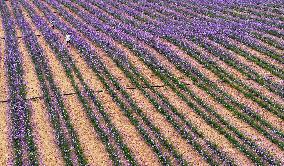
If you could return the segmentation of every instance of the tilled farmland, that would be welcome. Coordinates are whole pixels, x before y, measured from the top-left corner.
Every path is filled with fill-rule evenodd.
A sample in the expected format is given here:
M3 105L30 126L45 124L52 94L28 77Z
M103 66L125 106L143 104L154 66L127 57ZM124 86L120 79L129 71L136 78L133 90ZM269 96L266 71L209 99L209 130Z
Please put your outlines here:
M0 122L0 165L44 165L48 166L75 165L214 165L284 165L284 2L279 0L110 0L0 0Z

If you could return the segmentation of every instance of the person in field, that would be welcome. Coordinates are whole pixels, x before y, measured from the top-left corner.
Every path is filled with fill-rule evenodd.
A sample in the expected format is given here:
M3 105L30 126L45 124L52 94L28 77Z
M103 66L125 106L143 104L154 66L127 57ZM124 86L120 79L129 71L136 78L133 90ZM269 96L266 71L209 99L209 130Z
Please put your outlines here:
M71 39L71 35L67 34L65 36L65 41L67 46L69 46L70 41Z

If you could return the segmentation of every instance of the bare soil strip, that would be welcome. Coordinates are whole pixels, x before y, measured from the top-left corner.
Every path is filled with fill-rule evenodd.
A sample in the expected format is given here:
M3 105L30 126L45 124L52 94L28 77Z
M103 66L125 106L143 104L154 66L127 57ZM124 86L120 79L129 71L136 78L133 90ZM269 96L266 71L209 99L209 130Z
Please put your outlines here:
M265 77L271 76L272 81L277 82L279 82L283 79L281 79L276 76L271 75L271 73L263 68L259 66L253 62L249 61L244 57L240 56L242 55L237 54L230 50L225 48L225 47L220 44L216 43L212 41L211 40L210 42L208 38L209 44L210 43L214 46L215 46L224 52L225 52L230 55L237 60L243 64L249 67L253 70L257 72L260 76Z
M157 126L165 136L177 149L181 154L183 154L185 159L193 164L206 164L194 149L190 146L187 143L172 126L154 107L140 91L136 90L127 90L138 105L141 108L143 108L143 111L155 126Z
M277 128L282 129L281 124L277 125L277 121L278 122L282 121L277 117L268 111L264 109L257 105L258 104L249 99L245 98L243 94L232 88L228 85L220 81L218 80L220 79L215 79L216 76L213 73L202 67L202 65L196 62L185 53L182 51L181 51L175 46L171 44L167 44L180 56L191 58L187 60L194 66L200 70L204 75L212 81L211 77L212 79L213 77L213 83L215 80L215 82L218 86L218 87L222 89L240 102L251 107L253 110L257 112L269 121L271 124L276 125ZM182 80L182 81L186 83L190 83L192 81L190 80L184 76ZM160 60L160 56L156 56L159 58Z
M71 94L63 96L69 114L84 152L90 165L111 165L111 161L104 147L81 105L61 64L42 36L33 23L25 10L23 10L25 18L32 27L38 37L39 43L43 48L49 62L55 82L62 94ZM43 100L38 98L41 94L40 85L36 75L33 63L24 45L19 29L16 29L19 43L19 49L22 55L23 63L24 77L27 87L27 99L34 98L30 101L32 110L31 121L35 135L35 139L38 149L41 164L48 165L63 165L64 161L55 140L55 135L51 126L47 111ZM158 158L149 147L129 120L118 107L90 67L86 63L76 49L67 45L64 41L65 36L58 30L54 29L68 49L88 86L97 93L98 98L102 103L105 109L109 114L112 121L122 135L125 142L129 147L140 165L159 165ZM165 136L177 149L182 154L185 159L195 165L206 165L205 160L190 146L161 114L154 107L141 91L137 90L135 86L130 80L108 55L100 48L77 31L79 35L89 42L109 71L126 90L155 126L157 126ZM142 42L141 44L155 55L162 64L178 78L183 82L187 84L187 87L191 90L207 104L209 105L245 135L255 141L259 145L267 150L284 163L284 152L249 125L238 118L216 101L204 91L199 88L188 78L184 74L177 70L173 64L151 47ZM168 87L154 88L164 95L174 107L175 107L203 133L207 139L215 143L235 161L240 165L252 164L250 160L230 143L224 136L219 134L215 129L210 126L202 119L181 99ZM283 131L284 121L280 119L268 111L262 108L256 103L249 99L239 92L223 82L213 73L177 47L161 39L157 39L169 46L169 47L193 66L197 68L207 77L235 99L251 108L279 130ZM6 165L9 161L11 148L9 144L9 122L6 102L0 103L0 165ZM280 104L284 105L284 99L273 93L251 80L249 80L241 73L198 46L194 44L191 44L205 55L209 56L221 67L260 92L272 100ZM106 33L105 38L110 40L121 50L126 54L128 59L147 80L152 86L164 86L163 82L130 50L119 43L111 39ZM7 91L5 79L4 52L4 40L0 39L0 101L7 101ZM282 69L284 69L283 65L267 56L256 51L232 39L235 44L257 57ZM250 67L259 72L259 74L265 77L271 75L266 70L240 56L229 51L232 54L239 60ZM284 52L265 43L258 41L264 46L280 54ZM61 17L56 12L51 6L47 5L50 10L57 15L60 20L65 22L68 26L73 27ZM0 37L4 38L4 34L0 18ZM273 77L273 81L281 83L284 81L277 77ZM68 9L63 7L69 12L78 20L83 21ZM44 17L43 13L34 6L34 8L38 14ZM217 44L216 45L225 51L228 50ZM125 17L132 17L125 13Z
M268 140L267 140L263 141L271 144ZM241 122L244 126L248 126L246 125L242 122ZM255 66L253 66L257 69L259 69ZM240 59L243 61L244 61L244 59ZM257 135L261 137L263 136L259 135ZM251 127L250 130L253 130ZM236 119L235 117L234 119L235 121ZM237 74L239 73L236 71L234 71L238 73ZM219 110L220 110L221 109L216 109ZM237 119L239 121L241 120ZM241 126L236 126L239 127ZM267 74L266 72L265 74ZM223 112L222 110L221 112ZM256 132L255 130L254 132ZM128 57L129 57L129 56L128 55ZM247 62L246 61L246 63L247 63ZM250 65L251 65L251 64L250 63ZM223 107L223 109L224 109L224 108ZM221 111L219 111L219 112L220 112ZM232 123L232 120L231 121ZM257 137L257 136L256 135L256 137ZM268 147L268 149L269 149L269 148ZM271 149L270 148L270 150L271 150ZM278 150L279 150L279 149L278 148Z
M153 163L153 165L157 164L158 161L156 157L153 153L148 145L147 145L136 131L134 127L134 126L131 125L129 121L123 114L115 104L106 90L105 87L101 86L98 88L102 88L102 92L97 95L99 101L101 101L107 113L108 112L109 113L114 124L118 129L121 133L125 141L133 152L138 161L143 165L144 161L148 164ZM72 54L74 59L76 59L76 65L78 66L82 64L86 65L87 67L86 63L79 54L73 53L75 54ZM94 80L98 80L98 79L94 73L95 72L89 71L91 72L87 75L82 73L83 75L83 79L85 80L88 78L93 78ZM90 87L94 90L96 90L97 84L89 84ZM148 154L151 161L147 159ZM122 119L126 120L124 121L120 120ZM135 141L138 141L136 145ZM126 128L123 127L124 124ZM125 133L125 132L129 132L130 133ZM142 148L142 150L138 149ZM119 116L120 118L116 117ZM101 84L101 82L98 83ZM87 69L90 70L92 69Z
M30 102L31 104L32 110L33 110L31 118L32 124L34 125L33 130L35 134L35 137L39 153L39 156L44 165L49 166L59 165L63 165L64 161L61 155L59 148L56 143L56 141L55 134L51 125L47 109L42 99L38 99Z
M139 164L144 165L159 165L158 157L154 154L149 146L143 139L132 124L130 122L124 115L120 109L118 107L112 100L108 93L99 93L98 96L100 101L103 103L104 107L109 114L113 122L118 129L121 133L125 141L129 147L132 151Z
M93 43L92 42L92 47L100 57L104 57L101 59L103 63L107 63L106 62L109 64L108 69L109 70L114 70L116 71L115 75L116 79L120 81L120 82L124 82L125 87L131 87L135 86L128 80L125 80L124 77L123 71L121 71L113 61L109 58L108 57L104 51ZM65 23L70 27L72 27L72 25L66 21L60 16L57 14L59 20ZM81 37L87 41L89 40L82 34L78 31L73 28L72 29L78 32L77 34ZM49 5L49 9L53 11L56 11L50 6ZM75 19L76 17L79 21L78 17L75 16ZM71 12L70 14L72 14Z
M75 63L82 75L87 85L93 89L96 92L102 91L104 88L103 84L100 81L92 70L82 58L79 52L73 47L69 47L69 51Z
M279 62L266 55L264 55L264 54L257 51L239 42L233 39L227 39L235 45L248 52L254 56L261 59L270 64L276 66L276 67L284 70L284 65Z
M250 87L259 91L259 92L263 92L262 94L270 99L275 102L277 102L281 104L283 103L284 105L284 100L279 96L271 92L266 88L251 80L248 80L248 78L239 72L239 71L228 65L224 62L215 57L204 49L191 42L189 42L193 48L195 48L204 56L210 57L213 61L215 61L217 65L224 69L226 71L231 74L236 78L240 80ZM193 61L196 61L192 58L188 56L190 55L184 54L180 54L178 55L182 57L189 62L191 65ZM176 51L178 48L174 46L170 43L169 42L165 42L165 44L169 45L172 49ZM203 74L202 68L200 68L200 64L195 66L195 63L194 66L200 70ZM211 79L212 75L216 75L210 71L211 75L207 77L207 78ZM208 70L206 69L205 69L203 70Z
M108 37L106 33L104 37L108 40L109 40L115 43L116 47L120 49L123 53L127 55L128 58L132 58L132 57L137 58L133 61L132 62L135 67L136 67L137 71L143 75L150 83L151 85L156 86L162 86L163 84L163 83L160 79L156 77L154 73L150 70L148 68L144 63L139 62L140 60L136 57L134 57L133 52L127 48L123 46L119 43L115 42L109 35ZM113 65L116 69L117 68L116 64L105 54L104 55L100 55L101 59L105 62L109 62L112 63L108 65L112 66L109 68L113 68ZM82 19L75 14L70 11L67 7L63 6L64 10L65 9L77 19L81 21L83 21ZM85 9L80 6L76 4L73 4L81 10L83 10L87 12ZM118 77L118 78L123 77L124 74L120 71L118 71L119 76ZM129 86L131 85L128 84L133 84L128 81L127 86L124 87L133 87L134 85ZM103 49L96 47L96 50L100 50L99 53ZM94 45L96 44L91 44ZM119 70L118 68L117 70ZM121 80L120 78L119 80Z
M23 39L18 39L19 45L19 51L21 52L23 63L24 77L25 83L26 81L27 93L27 98L32 98L38 96L42 96L42 92L41 91L40 86L35 69L34 64L31 57L30 56L26 47L25 46ZM20 34L21 36L21 30L20 32L17 28L17 34Z
M104 64L106 64L111 73L116 76L118 74L116 73L121 73L121 71L113 70L112 65L113 67L112 61L111 59L107 59L107 55L100 55L99 53L100 58L103 59ZM140 93L140 95L135 95L145 99L143 100L135 100L138 101L144 101L144 104L145 104L147 102L149 103L147 104L146 105L152 106L151 105L143 95L143 94ZM119 79L120 85L121 83L125 88L127 85L127 83L125 83L125 80L127 80L129 79L124 77L126 76L121 76L125 78L122 79L124 81L120 81L121 79ZM171 133L175 133L174 129L168 129L170 128L162 130L163 131L171 131ZM162 115L158 114L156 115L150 115L147 117L156 117L156 119L158 115L160 116ZM177 139L178 137L178 135L174 136L172 135L170 140L173 140L173 138ZM127 53L127 57L133 56L134 55L128 54ZM235 150L234 154L230 155L233 157L237 151ZM187 106L186 106L181 109L188 109ZM165 124L166 122L166 120L164 119L160 121L164 121ZM153 119L153 123L156 123L157 119L154 121ZM168 126L166 125L156 125L159 126ZM224 144L224 142L223 141L220 145ZM99 48L96 48L96 50L99 50ZM153 110L155 108L153 108L149 110ZM181 139L180 137L180 141L184 141ZM152 113L153 114L153 111L149 111ZM136 63L139 67L140 65L139 63L139 65ZM117 42L116 45L119 45ZM148 114L150 113L148 112L147 112ZM216 132L215 135L217 135ZM229 144L228 141L227 144ZM239 153L240 155L242 154L240 153ZM121 45L120 48L122 47ZM150 109L145 109L148 110ZM185 141L184 143L186 144ZM181 147L183 146L178 146ZM136 62L138 62L137 60ZM172 95L174 95L173 93ZM144 107L146 106L144 105ZM141 108L143 108L142 106ZM161 116L160 118L162 118ZM168 132L167 134L169 134ZM93 44L94 46L94 43ZM125 51L125 48L124 49ZM104 60L105 59L107 60ZM223 139L224 141L224 138Z
M109 158L104 146L97 135L85 112L84 112L83 108L78 99L76 95L71 95L67 97L65 97L65 102L67 106L67 110L70 116L72 124L74 124L74 128L75 128L78 134L81 145L89 163L92 165L111 165L111 161Z
M256 88L260 91L262 92L263 91L271 98L269 99L274 99L278 102L282 102L283 101L279 96L272 93L267 90L267 89L260 86L259 87L257 83L251 83L250 80L249 82L245 76L244 76L238 71L229 66L222 61L218 60L218 58L212 56L212 55L208 53L205 55L207 55L213 58L217 64L221 66L225 69L231 71L229 72L233 72L236 76L238 76L239 79L240 77L242 81L247 82L248 82L251 87ZM275 78L276 79L272 79L278 82L282 80L280 80ZM202 50L204 51L203 48ZM192 62L192 59L191 60Z
M2 41L4 39L5 35L4 30L2 26L2 18L0 18L0 40Z
M159 88L162 89L160 92L165 95L170 102L171 103L176 107L177 107L180 112L184 114L186 118L190 120L203 134L204 132L204 137L207 138L213 142L225 152L239 164L242 165L245 163L250 163L250 160L242 153L235 148L233 146L223 135L219 135L219 133L214 129L210 126L206 124L206 122L197 115L195 114L193 110L186 105L186 103L179 98L167 87L163 88Z
M1 86L0 91L0 101L4 101L7 100L8 89L7 88L6 83L6 79L5 79L6 77L5 72L6 72L5 68L4 55L5 48L5 44L4 40L0 40L0 88ZM0 32L3 33L4 33L4 29L2 27L2 18L0 18Z
M43 49L46 54L46 58L48 62L53 75L54 80L59 89L62 94L74 93L74 91L72 87L70 82L69 82L67 77L65 74L63 67L60 63L51 49L42 36L38 36L38 41L40 45ZM37 29L34 24L31 20L29 16L28 18L27 15L26 11L24 10L23 9L23 14L26 15L25 20L29 23L33 30L37 31L35 30Z
M0 103L0 165L7 165L9 160L10 155L9 145L8 127L8 118L7 107L7 103Z
M39 44L43 49L43 51L44 51L50 67L50 70L53 75L52 74L55 84L55 85L59 90L60 94L73 93L74 91L72 87L70 82L68 80L64 70L56 56L51 49L42 36L38 36L38 40ZM62 114L60 112L59 119L59 120L61 124L61 129L63 132L67 141L71 148L70 151L71 157L75 165L77 164L77 156L75 150L73 147L72 139L68 130L66 122L63 118ZM30 25L34 27L35 26L32 22L28 16L24 17ZM54 93L51 93L51 98L55 98ZM26 14L26 10L22 13ZM57 99L52 100L56 102Z
M233 117L230 112L226 111L228 112L225 111L227 113L230 115L229 118L231 123L236 124L238 125L234 125L239 128L239 127L243 127L247 130L240 130L247 134L248 132L246 131L250 130L254 130L254 133L258 133L252 128L245 128L249 126L243 122L240 121L240 120ZM271 146L265 146L265 148L270 150L272 152L276 150L269 147L272 146L273 146L277 148L276 146L270 143L267 139L263 138L264 137L260 135L256 135L258 136L255 136L255 138L258 137L262 137L262 140L261 142L266 142L266 144L270 144L270 145ZM224 111L217 111L225 116L226 116L226 120L227 118L227 117L225 113L223 113ZM219 104L219 108L217 108L215 107L216 110L221 110ZM130 54L128 52L128 58L130 58ZM137 66L141 66L141 64L137 64L136 62ZM238 123L234 122L237 121ZM123 50L126 51L126 49ZM201 95L204 96L204 95L205 94ZM214 103L213 106L215 106ZM225 108L221 109L224 110L224 109ZM118 43L117 45L119 45ZM255 140L254 138L253 140ZM121 46L120 47L121 49ZM279 149L278 150L279 152Z

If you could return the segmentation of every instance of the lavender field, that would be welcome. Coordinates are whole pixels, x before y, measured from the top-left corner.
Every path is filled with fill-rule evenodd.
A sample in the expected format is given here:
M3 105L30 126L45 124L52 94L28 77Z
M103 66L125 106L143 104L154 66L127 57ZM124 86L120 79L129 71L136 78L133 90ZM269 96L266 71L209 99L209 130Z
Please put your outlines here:
M67 165L107 165L238 165L284 165L284 0L278 0L0 0L0 139L0 165L56 166Z

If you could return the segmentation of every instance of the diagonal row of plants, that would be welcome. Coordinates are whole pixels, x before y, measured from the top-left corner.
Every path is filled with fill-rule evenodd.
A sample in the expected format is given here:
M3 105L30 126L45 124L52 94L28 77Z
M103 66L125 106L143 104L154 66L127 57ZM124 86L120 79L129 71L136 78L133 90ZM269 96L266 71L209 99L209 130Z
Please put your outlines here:
M134 32L133 34L140 34L138 32ZM279 112L280 111L284 109L279 108ZM187 47L187 49L191 49L188 47ZM209 65L205 63L204 65ZM146 36L145 33L144 36ZM185 50L187 51L189 50ZM193 53L195 53L194 51ZM246 107L245 109L247 109ZM132 29L132 31L133 31L133 30ZM142 37L142 39L143 39L143 38ZM182 42L182 44L183 44L183 43ZM191 52L192 54L192 51ZM165 54L165 53L164 52L164 54ZM210 63L210 62L209 61L209 63Z
M230 43L227 39L231 35L227 35L225 38L223 35L217 35L212 36L209 36L211 40L213 40L218 43L223 45L224 46L228 49L248 59L257 64L261 67L268 70L268 71L282 79L283 79L284 73L283 75L283 70L276 68L272 65L262 60L261 59L251 55L247 52L245 50L241 49L234 45ZM252 80L255 80L263 85L263 84L266 79L267 78L261 78L253 73L256 73L254 72L253 71L252 75L248 75L248 78L255 78ZM268 86L270 83L273 88L271 89L279 89L278 92L279 95L283 96L282 91L283 93L283 86L279 85L273 85L273 83L272 82L268 80ZM244 43L248 43L248 45L251 43L256 43L258 42L251 37L247 38L243 37L240 40ZM230 15L215 15L211 17L220 17L226 20L232 20L230 19L232 18L229 19ZM265 36L266 41L268 41L273 44L270 45L275 45L275 43L278 47L282 44L276 43L276 41L275 40L266 38ZM234 31L235 35L235 38L240 36L240 34L236 34ZM216 10L210 10L210 12L216 12ZM253 32L254 36L257 32ZM259 33L256 37L260 37ZM198 17L198 14L193 16ZM256 23L252 22L254 26L254 24ZM212 50L213 49L209 47L209 49L211 49ZM258 51L263 52L261 51L257 49ZM237 22L239 21L241 20L237 20ZM265 29L261 29L262 31ZM262 38L264 38L265 37L261 37ZM239 63L236 64L239 65ZM241 68L240 71L242 71ZM202 18L205 19L207 18ZM281 45L280 48L281 50ZM282 59L280 56L279 57Z
M251 95L253 94L249 94L244 92L245 94L245 96L250 97L252 97L254 100L255 101L259 103L262 107L264 107L269 110L272 109L270 107L266 105L266 107L263 102L259 102L258 100L254 98L255 97ZM276 110L282 110L282 106L280 105L279 104ZM236 87L234 84L234 87L238 89L239 91L240 89L240 87ZM273 105L276 103L270 102L268 102L272 105ZM235 81L231 81L230 84L233 84L234 82ZM262 100L265 101L266 100L264 96L261 97L265 99ZM259 92L255 95L261 95ZM282 89L284 88L280 88L280 92L281 90ZM175 39L178 40L178 39L179 38ZM217 70L214 68L213 68L213 69ZM180 40L182 40L181 38ZM213 63L212 61L211 63ZM281 115L280 116L281 118Z
M252 16L257 13L255 12L250 12L250 14L245 14L237 11L239 10L240 12L240 8L245 8L241 6L235 6L227 7L229 6L224 7L208 4L203 3L204 8L199 8L201 4L199 4L195 2L190 3L182 1L179 2L179 9L186 10L191 8L196 10L209 17L214 18L219 17L224 19L228 19L228 18L223 16L230 16L229 18L233 18L240 20L245 20L255 22L259 22L270 26L270 28L268 29L261 29L261 27L255 27L259 30L268 32L269 34L276 35L282 38L283 38L283 33L280 31L276 30L283 29L283 25L277 21L276 22L277 17L274 17L274 21L273 19L267 19L264 17L254 17ZM173 6L172 1L167 1L170 2ZM184 6L181 9L180 6ZM210 9L214 9L215 10L210 10Z
M242 50L236 46L232 47L232 46L227 44L223 42L222 44L227 48L241 55L259 65L273 74L281 78L283 78L283 71L268 63L262 60L261 59L251 55L244 50ZM189 15L191 16L192 15L196 18L200 18L201 16L203 20L204 19L207 19L208 21L208 18L202 17L203 15L197 15L191 11L182 11L182 13L187 13L187 15L186 16L182 16L178 15L180 17L174 17L177 18L184 18L180 20L182 20ZM215 39L215 42L217 42L220 40L228 40L226 39L230 37L225 37L222 35L216 35L218 36L213 35L215 36L211 36L210 35L211 39ZM148 12L150 17L153 17L153 12ZM170 7L179 11L179 10L174 7L176 6L170 6ZM250 24L254 25L256 23L252 22L252 23L250 22L249 26L251 26ZM263 82L263 78L262 78L257 82ZM228 20L229 15L226 15L225 20L227 19ZM143 9L143 12L147 11L144 7ZM237 20L237 22L240 22L240 20ZM271 82L268 82L268 86L270 83ZM238 35L234 35L237 37L238 37ZM230 33L234 33L236 32L232 32ZM172 15L169 16L173 17ZM132 5L133 7L135 6L133 5ZM136 15L138 14L136 13L135 13ZM252 75L254 75L253 72ZM176 12L175 14L177 14ZM183 21L182 23L184 23ZM243 39L245 39L244 37ZM258 76L257 78L259 78ZM251 79L251 76L250 77Z
M198 115L222 134L237 148L257 164L281 164L271 154L244 135L227 121L208 105L160 63L148 49L138 42L144 42L166 57L170 61L199 87L204 90L235 115L247 122L283 150L283 133L263 119L251 109L242 104L220 89L185 60L181 58L166 45L161 43L153 38L161 37L185 50L190 56L193 52L196 59L218 75L226 82L266 109L283 119L281 112L282 106L269 100L259 92L247 87L243 88L244 83L238 80L222 69L210 59L198 57L199 53L191 47L187 40L191 40L207 50L217 57L224 57L223 61L234 67L248 77L265 86L272 92L282 96L281 86L262 77L225 53L221 52L208 43L208 38L253 61L259 60L232 44L228 45L222 35L210 36L205 40L201 37L184 39L171 33L164 35L158 30L163 23L167 23L169 14L152 3L143 4L143 9L147 8L147 14L151 19L146 18L139 14L133 19L123 18L122 13L130 15L134 11L139 13L140 7L131 10L133 6L127 4L123 1L117 2L89 2L112 16L106 15L90 5L84 0L74 0L85 10L99 17L95 18L87 18L88 13L79 9L68 0L46 0L49 5L59 12L59 14L69 25L62 23L41 1L33 1L49 21L65 35L70 33L72 37L71 45L78 50L83 58L104 85L113 99L157 155L162 164L172 164L176 162L185 165L189 164L170 142L142 111L131 97L111 74L96 55L95 51L91 49L90 43L95 43L100 46L150 102L156 108L190 145L192 145L203 158L212 165L224 163L234 164L232 160L218 147L207 139L190 121L171 104L167 98L154 88L150 84L137 70L124 54L114 44L106 39L100 34L106 34L116 41L132 50L158 77ZM39 17L26 0L22 0L22 4L40 31L60 62L89 118L105 146L114 164L119 165L127 163L133 165L137 165L135 158L123 140L120 134L111 121L103 106L97 98L94 91L87 85L66 48L60 44L60 40L47 25L43 18ZM38 78L51 121L56 132L57 143L67 165L88 165L87 161L80 144L78 137L69 117L59 90L55 83L43 50L22 14L18 2L13 1L12 5L16 22L23 35L24 43L33 61ZM26 92L23 80L23 71L13 22L5 2L1 0L1 14L5 31L6 54L6 61L10 94L9 99L13 124L12 135L15 156L14 161L15 165L27 164L38 165L37 156L37 150L32 135L32 128L29 121L30 115L29 105L26 100ZM258 45L251 46L249 40L252 36L242 37L237 34L230 37L249 45L254 49L264 53L280 62L277 53L268 49L263 49ZM281 45L271 38L264 38L260 36L260 30L251 34L257 38L281 50ZM282 72L276 67L262 62L258 64L280 78L284 77ZM57 1L76 14L81 19L77 19L63 9ZM259 19L259 21L282 28L274 22L266 19ZM219 16L206 10L202 14L213 18ZM239 8L235 10L246 10L253 13L255 11L244 8ZM281 34L277 34L272 31L267 32L281 38ZM86 25L79 20L83 20L95 28ZM118 9L121 4L125 12ZM173 13L176 18L181 14ZM78 33L83 34L83 38L79 37ZM198 8L198 4L190 4ZM24 160L27 155L29 161ZM152 14L153 11L158 13ZM264 14L268 17L272 16ZM176 21L181 22L182 19Z
M245 23L245 21L249 21L250 25L254 25L253 26L252 28L256 29L258 33L257 34L254 30L253 32L248 32L253 36L273 46L275 46L281 49L282 48L280 43L270 38L270 39L262 37L260 33L267 33L272 35L283 39L283 33L280 32L282 31L283 32L283 25L280 29L275 28L276 24L271 23L267 23L267 21L259 20L254 18L254 19L247 18L240 14L236 15L236 14L229 12L232 10L228 10L221 8L217 8L219 9L210 10L205 11L210 13L209 17L210 15L214 18L218 18L218 17L229 21L231 20L239 22ZM283 60L280 55L274 52L268 48L266 48L256 43L258 43L258 42L250 37L242 38L236 35L229 35L233 38L243 43L260 52L265 54L278 61L283 63ZM209 6L208 9L212 9L214 8ZM217 12L216 14L217 10L219 11L218 14ZM277 33L281 33L281 34L277 34Z

